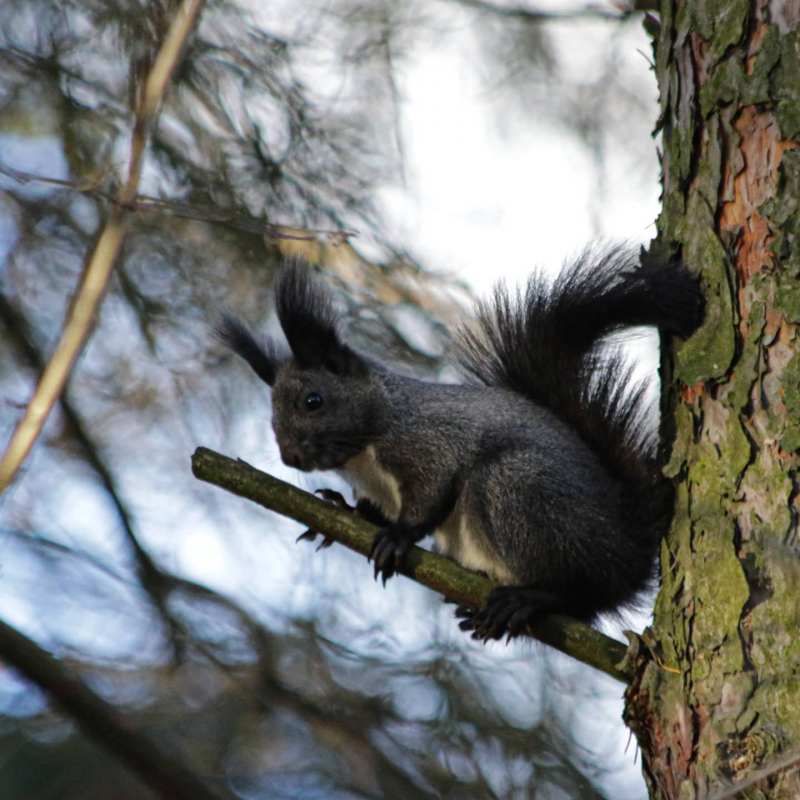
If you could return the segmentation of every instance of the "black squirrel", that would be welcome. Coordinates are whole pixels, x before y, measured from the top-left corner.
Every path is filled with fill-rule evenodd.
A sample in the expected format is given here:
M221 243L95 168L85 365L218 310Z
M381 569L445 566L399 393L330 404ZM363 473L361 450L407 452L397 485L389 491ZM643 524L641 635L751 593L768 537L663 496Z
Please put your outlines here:
M273 389L273 425L283 462L302 471L335 470L352 486L360 513L381 526L372 546L375 576L392 577L412 544L434 533L439 552L502 583L477 613L460 607L461 627L480 640L519 635L530 620L549 613L565 613L586 621L631 604L654 577L655 555L673 513L672 485L660 475L665 458L653 425L648 425L644 382L632 386L630 365L606 337L631 326L656 326L662 335L689 336L700 321L702 301L697 280L684 264L637 258L631 251L619 247L603 253L588 251L565 267L552 284L534 273L522 294L498 286L491 300L479 305L478 328L462 330L456 357L471 379L460 385L433 384L402 375L352 349L340 336L337 314L328 288L306 265L290 264L280 274L276 289L276 311L292 353L283 353L275 342L259 342L242 323L227 315L219 325L218 336Z

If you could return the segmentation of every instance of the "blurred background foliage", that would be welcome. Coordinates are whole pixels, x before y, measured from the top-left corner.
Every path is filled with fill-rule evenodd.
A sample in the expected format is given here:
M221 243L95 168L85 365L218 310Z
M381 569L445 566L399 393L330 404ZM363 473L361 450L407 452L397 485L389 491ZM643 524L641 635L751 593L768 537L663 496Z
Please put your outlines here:
M589 152L597 188L588 213L602 214L609 151L651 163L655 103L646 64L633 76L621 54L647 45L641 14L611 6L546 9L469 1L317 0L206 2L154 128L136 209L90 342L21 477L0 501L0 614L75 670L140 732L202 777L241 798L350 797L545 798L635 797L644 794L618 717L621 687L531 645L483 648L463 637L441 599L401 578L379 588L361 559L336 547L315 555L308 544L293 545L299 527L191 479L188 456L202 443L312 488L333 485L326 476L298 476L280 464L270 435L269 392L216 344L208 328L221 307L233 308L256 328L276 332L270 296L274 272L286 254L299 254L320 266L337 289L353 341L424 377L447 377L448 328L470 307L470 282L421 263L413 244L392 234L380 193L402 190L408 166L404 145L404 70L446 41L471 41L479 55L471 65L494 125L521 118L579 143ZM173 0L3 0L0 10L0 436L6 442L60 333L65 311L126 166L135 99L175 11ZM151 798L152 790L80 733L76 722L53 710L42 693L9 669L0 670L0 796L4 798ZM589 35L593 56L580 53Z

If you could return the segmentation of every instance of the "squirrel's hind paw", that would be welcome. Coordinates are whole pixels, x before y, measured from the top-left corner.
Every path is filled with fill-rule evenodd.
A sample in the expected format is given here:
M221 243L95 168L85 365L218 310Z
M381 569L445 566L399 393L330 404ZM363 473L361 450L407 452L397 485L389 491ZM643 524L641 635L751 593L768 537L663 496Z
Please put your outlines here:
M507 586L494 589L489 596L485 607L475 612L465 606L459 606L456 611L456 617L463 620L458 624L461 630L472 631L472 639L485 641L501 639L506 634L509 640L524 633L528 623L535 619L554 612L558 604L558 597L554 592L539 587L525 586Z

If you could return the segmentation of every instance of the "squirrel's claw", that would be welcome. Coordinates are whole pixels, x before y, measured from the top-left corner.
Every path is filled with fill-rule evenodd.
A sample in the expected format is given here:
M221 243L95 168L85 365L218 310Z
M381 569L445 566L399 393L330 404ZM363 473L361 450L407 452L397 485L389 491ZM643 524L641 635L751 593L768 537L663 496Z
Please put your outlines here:
M315 490L315 494L319 496L324 500L332 503L338 507L351 511L355 511L355 508L347 502L341 493L335 490L324 488Z
M297 543L301 541L308 541L312 542L316 541L317 537L321 535L323 536L323 541L317 546L316 550L317 552L322 549L327 548L334 544L335 540L318 532L308 528L306 531L297 537L296 542Z
M324 488L315 490L315 494L319 495L324 500L330 502L339 507L353 512L356 509L348 503L340 492L333 490ZM327 548L334 544L335 540L319 532L309 528L296 539L296 543L302 541L307 541L314 542L319 535L323 535L323 541L317 546L316 551Z
M403 532L391 527L387 527L375 534L371 550L368 557L368 561L374 561L374 577L376 581L380 573L384 587L387 580L396 574L412 543Z
M552 611L555 599L553 592L537 587L513 586L495 588L487 599L486 606L476 612L464 606L459 606L456 611L456 617L464 620L458 624L461 630L472 631L472 639L486 642L507 636L509 640L524 633L529 622Z

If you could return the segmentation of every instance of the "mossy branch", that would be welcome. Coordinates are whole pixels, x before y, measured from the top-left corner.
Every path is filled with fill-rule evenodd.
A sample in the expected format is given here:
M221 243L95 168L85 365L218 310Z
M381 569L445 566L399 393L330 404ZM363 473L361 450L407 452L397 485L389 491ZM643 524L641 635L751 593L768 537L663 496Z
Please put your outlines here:
M357 516L296 487L260 471L240 460L235 460L200 446L192 456L192 469L195 477L259 504L266 508L296 520L365 556L369 553L376 527ZM586 625L563 615L552 615L529 627L530 635L570 656L623 682L630 681L632 670L626 658L626 646ZM407 557L403 574L457 602L476 609L483 606L490 592L497 584L442 557L418 547L413 547Z

